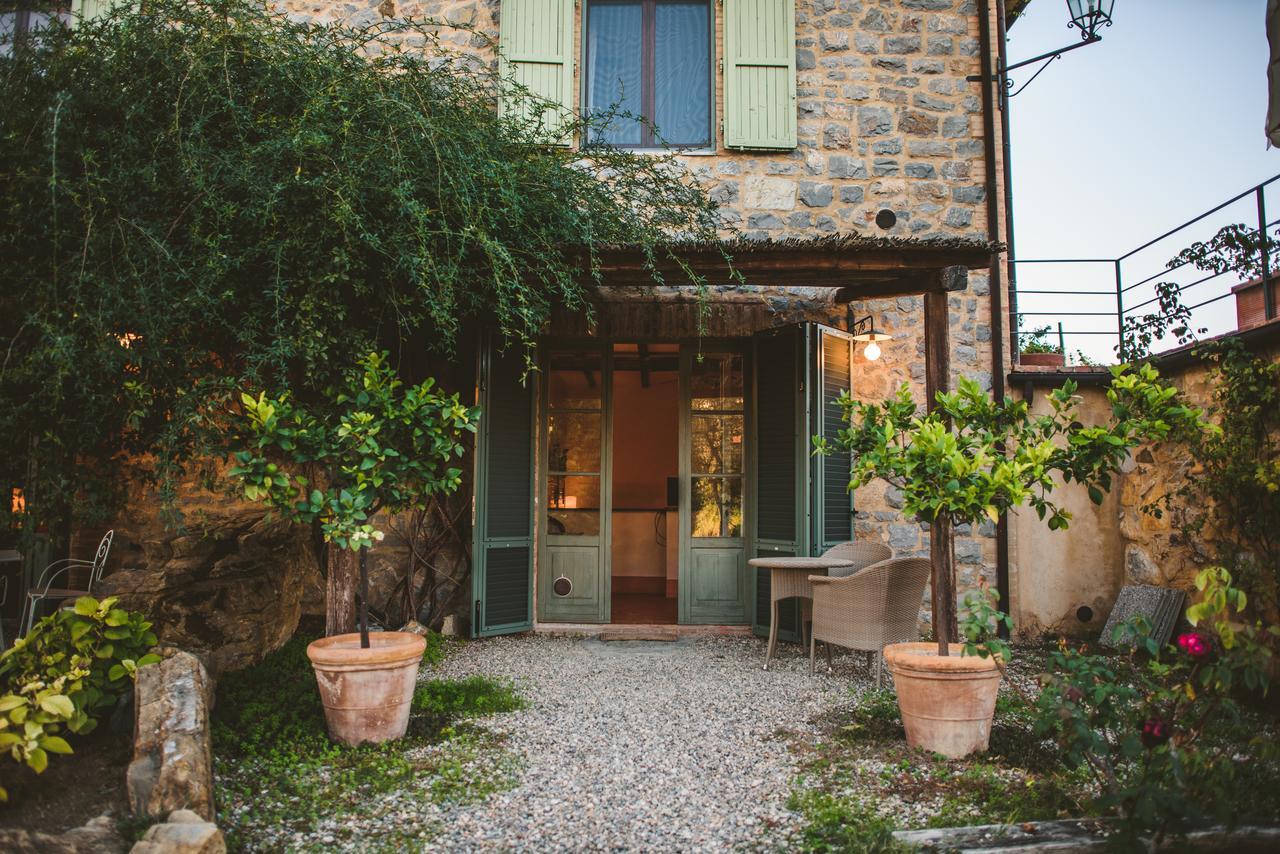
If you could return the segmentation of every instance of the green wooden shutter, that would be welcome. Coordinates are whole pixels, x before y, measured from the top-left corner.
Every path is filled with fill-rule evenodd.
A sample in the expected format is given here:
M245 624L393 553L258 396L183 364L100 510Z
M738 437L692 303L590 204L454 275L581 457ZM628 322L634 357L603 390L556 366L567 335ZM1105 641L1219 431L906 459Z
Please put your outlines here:
M476 439L472 577L473 595L473 636L488 636L532 629L533 578L532 405L532 384L523 380L524 361L522 352L514 345L498 353L489 339L480 347L477 400L481 408L480 429Z
M724 0L724 141L727 148L756 149L791 149L797 146L797 123L794 0Z
M834 451L826 456L811 456L813 490L811 494L813 502L811 546L814 556L837 544L853 539L853 515L852 494L847 490L851 469L851 455L847 452ZM843 425L843 412L836 402L841 393L851 389L852 353L852 340L848 333L818 325L812 332L816 340L812 349L817 378L812 387L813 433L832 440Z
M568 145L573 142L562 130L573 109L573 56L575 12L575 0L501 0L500 67L503 75L528 90L525 96L509 95L503 99L503 110L512 112L540 125L547 143Z
M808 554L808 415L806 402L808 333L807 325L797 325L758 334L754 341L755 390L753 395L755 415L754 496L755 514L753 556L802 556ZM770 613L769 570L755 568L754 632L765 636L768 632ZM779 638L798 641L799 611L796 601L782 601L779 610Z

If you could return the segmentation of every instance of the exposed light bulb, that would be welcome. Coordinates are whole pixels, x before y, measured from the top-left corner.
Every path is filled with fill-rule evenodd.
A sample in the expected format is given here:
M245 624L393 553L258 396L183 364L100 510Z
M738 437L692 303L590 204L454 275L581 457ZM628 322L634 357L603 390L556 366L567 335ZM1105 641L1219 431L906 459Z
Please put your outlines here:
M864 355L867 360L874 361L880 357L881 353L881 349L875 341L869 341L864 350Z

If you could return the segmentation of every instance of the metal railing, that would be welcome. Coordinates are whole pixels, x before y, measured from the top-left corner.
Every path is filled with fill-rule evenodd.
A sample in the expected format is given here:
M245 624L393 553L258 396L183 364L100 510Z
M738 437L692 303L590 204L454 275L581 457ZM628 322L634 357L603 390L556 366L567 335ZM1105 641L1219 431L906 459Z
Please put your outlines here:
M1267 194L1280 179L1280 173L1115 258L1052 258L1014 259L1016 277L1013 297L1019 322L1014 335L1019 351L1029 337L1051 335L1069 362L1117 362L1124 334L1136 332L1151 324L1142 318L1160 311L1160 289L1175 292L1190 314L1187 326L1201 337L1225 333L1237 328L1235 305L1227 302L1246 278L1234 270L1203 271L1189 261L1170 262L1193 243L1209 241L1223 226L1242 223L1254 239L1280 224L1280 219L1267 219ZM1272 285L1271 239L1257 239L1256 261L1260 276L1263 316L1268 320L1276 317L1277 307ZM1154 341L1151 352L1161 352L1181 345L1171 334Z

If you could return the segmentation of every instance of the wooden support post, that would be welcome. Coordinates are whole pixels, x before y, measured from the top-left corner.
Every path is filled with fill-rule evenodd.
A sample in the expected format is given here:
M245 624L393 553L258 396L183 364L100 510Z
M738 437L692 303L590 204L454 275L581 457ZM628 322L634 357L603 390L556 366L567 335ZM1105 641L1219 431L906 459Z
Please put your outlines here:
M933 520L930 538L931 578L931 594L933 622L940 655L947 655L947 644L958 640L956 620L953 531L949 516ZM924 295L926 359L925 365L927 404L930 411L936 408L936 394L949 390L950 367L949 316L949 291L930 291Z

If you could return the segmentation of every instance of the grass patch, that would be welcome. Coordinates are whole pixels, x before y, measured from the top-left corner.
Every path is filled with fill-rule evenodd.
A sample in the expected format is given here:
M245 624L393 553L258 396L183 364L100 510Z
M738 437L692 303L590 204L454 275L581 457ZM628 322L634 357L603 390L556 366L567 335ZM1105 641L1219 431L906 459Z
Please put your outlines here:
M328 737L313 673L305 651L310 638L295 638L256 667L225 675L220 685L212 728L221 823L233 849L319 849L347 843L366 849L393 848L405 842L404 833L430 833L429 822L379 821L391 812L431 803L442 804L474 801L511 784L518 769L492 734L469 723L470 718L521 708L523 702L511 685L479 677L423 682L415 692L408 735L399 741L353 748L333 743ZM443 645L434 635L423 658L429 664L443 660Z

